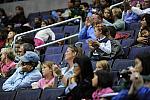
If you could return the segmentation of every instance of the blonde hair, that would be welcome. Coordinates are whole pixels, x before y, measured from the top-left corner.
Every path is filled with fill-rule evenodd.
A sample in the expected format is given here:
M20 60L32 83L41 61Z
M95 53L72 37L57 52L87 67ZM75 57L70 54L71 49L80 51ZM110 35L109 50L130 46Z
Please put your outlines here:
M50 61L46 61L41 64L44 65L46 65L48 67L50 68L48 69L54 69L52 67L54 63L55 62ZM42 67L43 67L44 66L42 66Z
M122 17L122 10L119 8L114 8L113 7L112 12L114 15L113 16L117 17L119 19L123 18Z
M96 66L98 68L102 68L102 70L109 70L109 64L107 60L100 60L102 61L97 61Z
M7 56L10 60L14 60L15 56L14 52L12 48L2 48L1 51L1 53L3 53L7 54Z

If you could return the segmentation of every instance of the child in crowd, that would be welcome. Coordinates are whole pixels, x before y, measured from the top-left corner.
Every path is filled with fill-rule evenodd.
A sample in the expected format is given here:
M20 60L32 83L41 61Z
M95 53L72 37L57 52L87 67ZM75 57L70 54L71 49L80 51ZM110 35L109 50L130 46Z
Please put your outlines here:
M99 70L109 70L109 65L107 60L100 60L102 61L97 61L96 64L96 71Z
M41 79L37 82L32 83L32 88L34 89L39 88L44 89L49 87L50 88L54 87L54 81L55 79L53 73L53 65L54 63L50 61L45 61L47 62L43 62L42 67L43 78Z
M139 41L138 46L141 46L150 45L150 28L148 27L144 27L141 31L140 33L142 38L144 38L141 43Z
M8 77L12 75L15 68L16 64L14 61L15 56L13 52L12 48L2 48L1 50L1 54L0 69L0 73L2 77Z

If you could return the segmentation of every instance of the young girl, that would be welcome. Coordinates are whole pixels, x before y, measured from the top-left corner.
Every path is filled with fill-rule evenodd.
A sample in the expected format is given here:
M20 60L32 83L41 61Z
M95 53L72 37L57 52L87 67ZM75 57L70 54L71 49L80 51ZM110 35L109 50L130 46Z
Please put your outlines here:
M53 73L53 68L52 67L54 63L50 61L45 61L47 62L43 62L42 67L43 78L41 79L37 82L32 83L32 88L34 89L39 88L44 89L48 87L51 87L49 88L54 87L54 79L55 81Z
M96 70L94 71L100 70L104 70L108 71L110 67L109 68L109 64L107 60L100 60L102 61L97 61L96 64Z

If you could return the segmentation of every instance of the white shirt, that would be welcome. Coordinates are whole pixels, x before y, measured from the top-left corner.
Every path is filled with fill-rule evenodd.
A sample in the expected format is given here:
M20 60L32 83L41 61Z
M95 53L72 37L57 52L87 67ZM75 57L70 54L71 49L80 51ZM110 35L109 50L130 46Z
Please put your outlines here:
M45 42L48 40L49 36L51 36L51 40L55 40L55 35L53 31L49 28L48 28L41 30L36 33L35 38L39 39Z

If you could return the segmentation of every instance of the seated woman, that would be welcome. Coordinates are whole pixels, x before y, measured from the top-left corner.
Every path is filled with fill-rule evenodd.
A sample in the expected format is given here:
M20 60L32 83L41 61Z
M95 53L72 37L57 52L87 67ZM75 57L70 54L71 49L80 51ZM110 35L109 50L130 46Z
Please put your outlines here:
M70 78L69 78L68 82L68 86L65 90L65 93L67 97L67 99L75 100L88 99L86 100L92 99L92 94L95 89L92 85L92 79L94 76L92 66L92 64L89 58L88 57L83 55L84 56L77 57L73 60L74 66L74 75Z
M61 82L58 84L58 87L63 87L67 86L67 79L68 79L73 76L74 72L73 71L74 67L73 60L75 57L83 55L82 54L82 49L78 47L71 45L69 45L65 53L65 58L64 58L67 63L65 66L61 66L61 68L56 65L55 64L54 71L58 77L60 77Z
M141 24L140 31L136 40L137 43L139 43L147 45L148 44L147 40L148 42L147 38L143 37L141 34L141 32L145 27L150 28L150 14L145 14L141 19Z
M42 67L43 78L41 79L37 82L35 82L31 84L33 89L39 88L43 89L47 88L51 88L54 87L54 81L55 79L53 73L53 67L54 63L50 61L45 61L47 62L43 62Z
M137 46L149 46L150 44L150 27L144 27L142 30L141 28L140 37L139 36L137 40L142 39L142 41L138 42Z
M2 77L8 77L12 75L13 73L13 69L15 69L16 63L14 62L15 56L13 52L12 48L2 48L1 53L0 69L0 75L1 73Z

